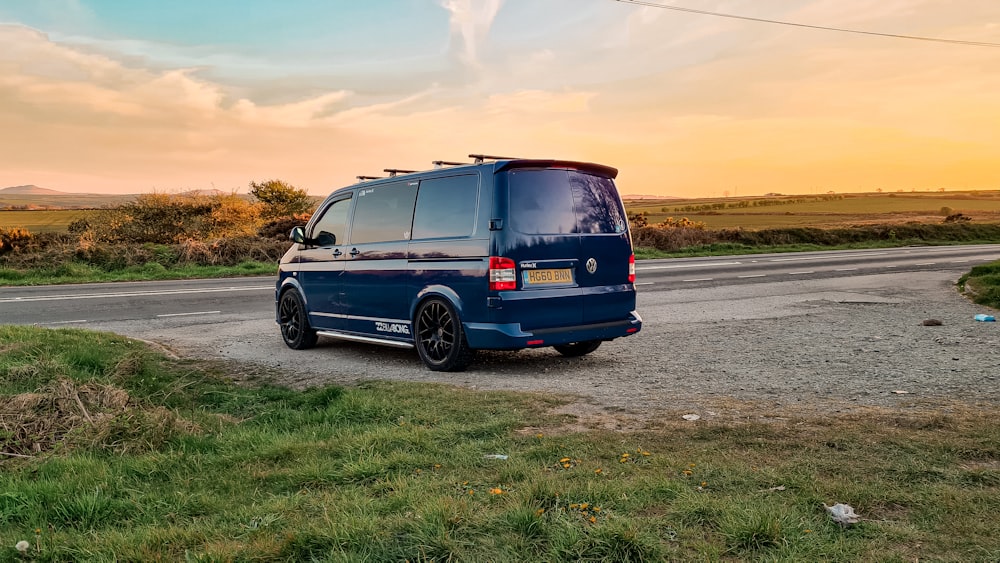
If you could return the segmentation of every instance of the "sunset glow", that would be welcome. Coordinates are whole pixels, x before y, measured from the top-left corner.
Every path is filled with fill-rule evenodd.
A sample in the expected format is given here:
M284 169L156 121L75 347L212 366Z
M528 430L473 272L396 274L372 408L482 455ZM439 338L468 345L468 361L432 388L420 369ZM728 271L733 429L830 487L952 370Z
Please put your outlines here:
M130 193L208 188L245 191L249 181L279 177L318 196L387 167L425 169L434 160L463 160L473 152L595 161L617 167L622 194L704 196L892 190L1000 189L1000 48L865 36L684 13L606 0L426 0L238 2L230 1L0 0L0 187L30 184L63 191ZM950 3L931 0L677 0L668 4L754 17L891 33L1000 43L1000 3L990 0Z

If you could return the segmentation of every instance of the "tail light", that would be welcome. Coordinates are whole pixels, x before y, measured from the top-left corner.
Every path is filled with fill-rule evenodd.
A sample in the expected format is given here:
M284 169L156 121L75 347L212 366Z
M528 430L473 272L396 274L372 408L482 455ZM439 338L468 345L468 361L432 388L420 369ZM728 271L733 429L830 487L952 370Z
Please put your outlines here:
M489 290L511 290L516 289L516 275L515 264L513 260L508 258L491 256L489 260Z
M633 253L629 258L628 275L628 283L634 283L636 278L635 273L635 257Z

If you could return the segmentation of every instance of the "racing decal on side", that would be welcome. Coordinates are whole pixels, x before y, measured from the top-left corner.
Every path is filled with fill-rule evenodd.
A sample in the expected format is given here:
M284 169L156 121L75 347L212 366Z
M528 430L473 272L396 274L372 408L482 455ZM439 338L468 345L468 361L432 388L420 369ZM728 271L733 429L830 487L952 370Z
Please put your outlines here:
M374 322L376 331L386 333L406 335L409 336L411 333L409 325L404 323L392 323L377 321Z

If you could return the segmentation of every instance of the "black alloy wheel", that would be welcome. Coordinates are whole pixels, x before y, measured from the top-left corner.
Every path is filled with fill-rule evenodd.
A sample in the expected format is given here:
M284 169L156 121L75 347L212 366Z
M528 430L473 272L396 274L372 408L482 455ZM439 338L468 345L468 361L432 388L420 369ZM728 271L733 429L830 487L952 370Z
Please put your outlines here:
M417 350L420 357L427 367L433 371L461 371L472 361L473 353L466 342L461 323L452 306L441 298L433 298L421 304L417 311L414 324Z
M283 293L279 302L279 322L283 340L288 347L299 350L311 348L317 343L317 332L310 327L304 304L300 294L296 289L290 289Z
M555 345L554 349L564 356L567 357L579 357L590 353L598 349L602 342L599 340L593 340L578 342L562 345Z

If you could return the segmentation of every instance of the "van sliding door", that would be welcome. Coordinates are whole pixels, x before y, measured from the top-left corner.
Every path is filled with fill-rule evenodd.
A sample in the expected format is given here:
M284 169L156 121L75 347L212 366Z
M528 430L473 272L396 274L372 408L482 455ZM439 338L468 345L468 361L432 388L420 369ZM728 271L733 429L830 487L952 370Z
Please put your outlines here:
M358 188L350 235L350 241L346 248L346 263L341 289L347 315L347 331L384 338L408 340L412 337L406 291L408 278L407 247L411 232L413 211L417 188L417 181L403 181Z

